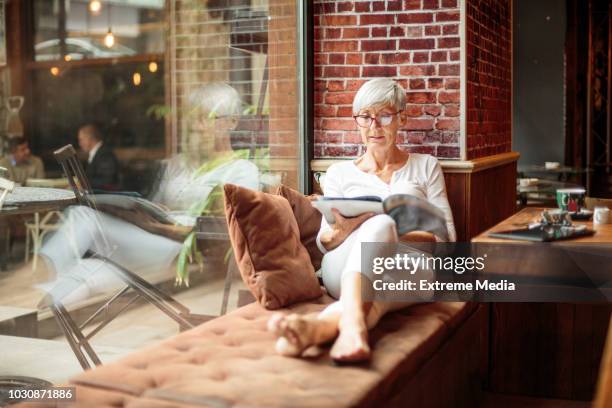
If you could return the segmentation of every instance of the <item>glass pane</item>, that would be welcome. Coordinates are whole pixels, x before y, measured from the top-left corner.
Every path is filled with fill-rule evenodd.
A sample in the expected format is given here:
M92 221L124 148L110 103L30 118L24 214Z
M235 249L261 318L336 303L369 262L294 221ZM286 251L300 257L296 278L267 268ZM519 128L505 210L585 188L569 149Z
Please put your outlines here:
M226 273L236 269L224 215L223 186L228 183L258 191L271 192L281 183L297 189L301 175L297 8L299 2L284 0L128 0L100 1L100 11L91 11L94 1L64 0L34 0L30 9L35 29L24 38L7 38L8 55L19 55L10 48L27 40L36 54L33 61L23 54L20 62L24 94L12 99L10 134L11 142L3 164L11 168L10 178L31 188L32 197L70 193L69 178L53 153L70 143L75 149L72 165L80 164L85 174L76 187L90 184L97 193L93 209L87 202L36 206L20 205L18 213L0 213L0 270L0 314L15 316L15 330L6 331L0 322L0 349L20 349L0 362L0 375L32 376L61 384L82 370L45 299L50 295L64 304L79 325L125 285L126 274L118 273L117 264L179 301L196 315L217 317L223 307L231 312L245 287L235 272L228 303L223 303ZM111 306L111 312L130 305L91 339L92 346L104 364L178 333L178 323L147 301L133 302L127 294ZM115 41L111 48L103 42L110 26ZM89 256L91 250L113 262ZM4 245L9 234L11 246Z
M110 1L72 0L51 1L45 0L35 0L34 5L34 16L35 38L33 46L35 61L54 61L63 59L67 61L101 58L112 58L164 52L164 16L164 0L114 0Z

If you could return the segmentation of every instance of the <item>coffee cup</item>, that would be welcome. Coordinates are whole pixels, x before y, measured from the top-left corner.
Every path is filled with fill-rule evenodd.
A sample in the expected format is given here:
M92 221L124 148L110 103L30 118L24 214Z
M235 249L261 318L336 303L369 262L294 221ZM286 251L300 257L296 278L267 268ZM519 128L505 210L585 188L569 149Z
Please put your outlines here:
M572 212L580 212L584 208L585 202L585 188L566 188L556 190L556 198L558 206L561 210Z
M611 222L610 217L610 210L608 207L598 206L594 208L593 219L593 223L596 224L608 224Z

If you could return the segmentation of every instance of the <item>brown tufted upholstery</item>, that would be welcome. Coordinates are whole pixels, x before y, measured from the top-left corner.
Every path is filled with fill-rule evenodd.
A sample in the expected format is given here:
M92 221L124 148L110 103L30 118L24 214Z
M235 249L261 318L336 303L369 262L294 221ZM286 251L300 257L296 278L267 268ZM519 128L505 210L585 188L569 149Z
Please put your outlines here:
M450 365L449 358L465 359L464 366L475 360L473 351L464 350L465 344L477 344L479 335L476 329L464 334L459 353L448 345L468 319L474 320L476 306L468 303L432 303L415 306L387 315L371 333L370 342L374 353L370 363L359 366L336 366L326 352L315 358L301 359L284 357L274 354L274 336L266 331L266 322L271 313L255 302L222 317L215 319L160 343L127 356L116 362L82 373L69 382L77 387L77 406L88 407L106 406L111 407L235 407L252 406L315 407L379 405L393 400L410 380L421 376L435 382L434 386L443 386L443 378L458 384L470 373L452 374L449 368L435 368L434 376L422 374L426 368L432 366L432 356L439 350L446 351L442 364ZM311 312L320 310L332 299L325 295L314 303L302 303L281 311ZM443 392L454 395L449 388Z

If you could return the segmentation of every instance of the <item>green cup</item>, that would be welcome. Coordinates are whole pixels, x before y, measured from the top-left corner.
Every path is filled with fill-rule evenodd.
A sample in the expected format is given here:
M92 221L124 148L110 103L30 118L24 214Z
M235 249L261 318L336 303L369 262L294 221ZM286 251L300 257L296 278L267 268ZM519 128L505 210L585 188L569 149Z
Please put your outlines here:
M570 212L580 212L584 208L585 204L585 189L581 188L567 188L556 190L556 199L559 209Z

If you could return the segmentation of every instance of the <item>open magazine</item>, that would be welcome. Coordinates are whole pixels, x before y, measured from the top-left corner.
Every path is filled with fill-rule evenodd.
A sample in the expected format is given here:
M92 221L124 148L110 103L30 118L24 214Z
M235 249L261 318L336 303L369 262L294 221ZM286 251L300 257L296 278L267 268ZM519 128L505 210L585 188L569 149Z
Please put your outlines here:
M412 231L424 231L432 233L441 239L448 241L448 231L446 225L446 221L443 211L426 200L407 194L394 194L383 200L376 196L364 196L348 198L342 197L331 197L323 196L312 202L313 206L322 213L328 223L332 224L336 221L331 209L336 208L345 217L354 217L364 213L387 214L396 222L398 234L402 235Z

